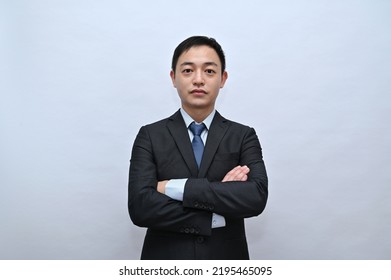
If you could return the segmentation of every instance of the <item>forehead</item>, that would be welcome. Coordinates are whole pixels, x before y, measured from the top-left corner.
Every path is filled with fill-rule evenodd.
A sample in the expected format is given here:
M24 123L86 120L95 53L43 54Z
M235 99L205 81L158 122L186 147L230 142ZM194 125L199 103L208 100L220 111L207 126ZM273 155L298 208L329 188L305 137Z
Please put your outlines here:
M208 46L194 46L189 49L181 54L178 59L178 65L181 65L183 63L192 63L196 64L213 63L219 66L221 66L221 64L218 55L214 49Z

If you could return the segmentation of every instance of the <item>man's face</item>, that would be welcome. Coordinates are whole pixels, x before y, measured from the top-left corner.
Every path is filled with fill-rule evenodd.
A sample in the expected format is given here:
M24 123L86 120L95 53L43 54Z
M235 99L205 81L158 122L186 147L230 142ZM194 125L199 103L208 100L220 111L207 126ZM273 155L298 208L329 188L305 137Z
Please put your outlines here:
M170 73L174 86L177 90L183 107L188 113L199 111L207 111L211 112L214 108L216 99L220 90L224 85L227 78L227 72L222 73L221 62L215 50L207 46L195 46L180 55L175 70Z

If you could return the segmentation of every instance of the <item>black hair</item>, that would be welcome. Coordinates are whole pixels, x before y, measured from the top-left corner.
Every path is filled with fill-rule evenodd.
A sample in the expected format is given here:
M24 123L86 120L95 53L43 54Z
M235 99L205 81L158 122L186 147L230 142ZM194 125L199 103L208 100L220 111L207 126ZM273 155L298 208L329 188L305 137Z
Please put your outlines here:
M213 48L216 52L219 58L221 63L222 73L225 71L226 64L225 59L225 55L219 43L213 38L208 37L204 36L192 36L180 43L176 48L173 55L171 68L175 73L176 66L180 55L187 51L191 48L197 46L207 46Z

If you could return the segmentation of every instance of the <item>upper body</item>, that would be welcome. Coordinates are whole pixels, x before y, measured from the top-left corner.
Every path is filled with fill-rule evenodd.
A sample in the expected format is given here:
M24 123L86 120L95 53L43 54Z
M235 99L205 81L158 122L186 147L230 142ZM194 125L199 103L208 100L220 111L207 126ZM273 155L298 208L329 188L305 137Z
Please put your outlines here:
M215 109L215 101L228 76L225 70L225 59L220 50L213 45L193 44L188 40L179 45L174 55L172 70L170 74L174 85L178 91L182 109L170 117L141 128L136 138L132 152L129 179L129 212L132 220L136 225L149 228L144 244L142 258L169 259L217 258L248 259L248 253L244 227L244 218L256 216L262 212L266 204L268 194L267 185L267 177L260 144L254 129L225 119ZM190 121L208 124L203 136L205 147L200 167L198 167L193 152L191 142L192 135L187 126ZM221 222L217 227L213 227L214 216Z

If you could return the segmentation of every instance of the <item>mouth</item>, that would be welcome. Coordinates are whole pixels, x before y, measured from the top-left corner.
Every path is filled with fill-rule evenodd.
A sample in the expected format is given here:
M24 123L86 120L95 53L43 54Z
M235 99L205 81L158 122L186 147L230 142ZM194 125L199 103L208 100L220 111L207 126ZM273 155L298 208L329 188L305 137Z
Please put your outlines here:
M195 89L191 91L191 94L198 95L206 95L207 93L207 92L201 89Z

